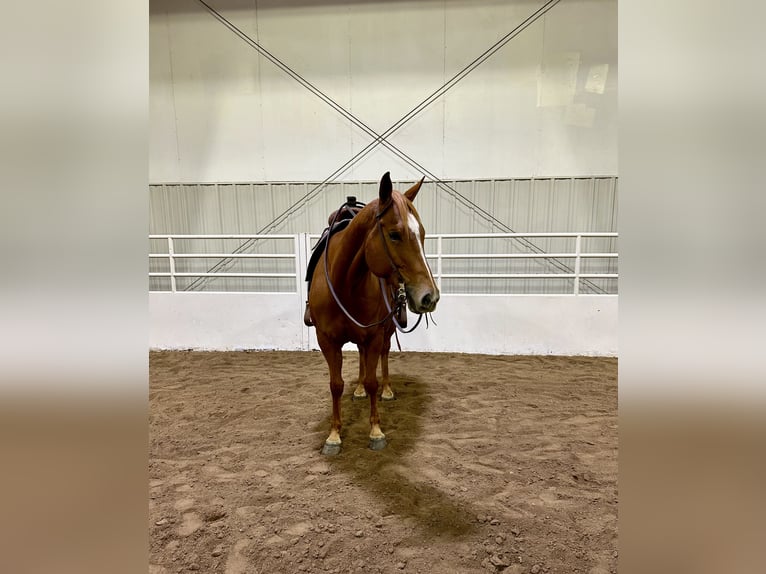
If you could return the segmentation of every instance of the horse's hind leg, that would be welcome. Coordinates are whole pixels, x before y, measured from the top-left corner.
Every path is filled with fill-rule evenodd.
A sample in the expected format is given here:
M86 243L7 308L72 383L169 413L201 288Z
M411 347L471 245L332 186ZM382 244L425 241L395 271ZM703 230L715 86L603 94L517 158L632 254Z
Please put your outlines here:
M340 453L341 443L340 433L341 431L341 397L343 392L344 384L342 377L342 348L328 341L318 333L318 341L328 364L330 376L330 387L332 398L332 411L331 428L330 433L322 449L322 454L331 455Z
M386 445L386 441L384 433L380 430L380 420L377 407L377 397L378 383L376 375L377 364L382 350L379 344L364 350L363 356L365 364L365 369L364 386L370 400L370 448L374 450L382 450Z
M394 400L395 396L390 385L388 358L390 349L390 339L387 339L384 343L383 349L380 358L382 377L382 385L383 389L381 395L381 400ZM359 399L367 397L367 393L364 386L365 368L365 361L363 351L360 345L359 350L359 378L353 394L353 399Z
M353 400L365 398L368 397L364 387L365 363L363 349L361 345L357 345L359 353L359 374L358 381L352 396Z
M388 360L391 343L390 337L385 339L380 359L382 375L382 383L383 389L381 395L381 399L385 401L388 400L394 400L395 397L390 385Z

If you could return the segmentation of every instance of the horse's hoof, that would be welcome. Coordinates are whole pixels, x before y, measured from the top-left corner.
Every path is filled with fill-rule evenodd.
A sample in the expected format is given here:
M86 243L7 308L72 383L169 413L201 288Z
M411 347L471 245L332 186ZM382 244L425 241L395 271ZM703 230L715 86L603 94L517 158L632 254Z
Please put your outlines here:
M341 444L331 444L325 443L322 448L321 454L325 455L332 456L339 454L341 450Z
M387 446L387 442L385 437L381 437L379 438L371 438L369 442L369 449L376 451L383 450Z
M355 393L353 394L352 395L352 400L360 400L365 399L367 398L367 394L358 395Z
M322 446L321 454L326 455L333 456L339 454L341 450L341 444L334 444L326 443Z
M386 401L392 401L396 400L396 396L393 394L389 396L383 395L381 395L381 400Z

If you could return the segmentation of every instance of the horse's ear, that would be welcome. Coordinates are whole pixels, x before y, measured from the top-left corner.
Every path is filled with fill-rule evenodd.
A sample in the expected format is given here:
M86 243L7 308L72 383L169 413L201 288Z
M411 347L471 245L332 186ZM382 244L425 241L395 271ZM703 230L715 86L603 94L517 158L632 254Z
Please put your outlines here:
M379 197L380 205L382 206L388 203L391 197L393 188L392 183L390 176L390 172L386 172L382 177L381 182L380 180Z
M415 201L414 200L420 188L424 181L425 175L420 181L416 183L403 194L411 201Z

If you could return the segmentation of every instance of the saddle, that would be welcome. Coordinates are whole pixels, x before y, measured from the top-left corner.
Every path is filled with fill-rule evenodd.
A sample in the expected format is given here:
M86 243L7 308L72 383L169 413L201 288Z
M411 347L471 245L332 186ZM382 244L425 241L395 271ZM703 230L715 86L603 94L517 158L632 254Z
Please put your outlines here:
M328 219L328 227L324 229L319 240L313 248L307 267L305 279L307 283L307 292L310 290L311 282L315 268L330 236L346 228L355 215L364 207L364 204L358 202L355 196L347 196L346 203L337 210L331 213ZM313 326L313 322L311 318L308 300L307 299L304 314L304 324L307 326Z

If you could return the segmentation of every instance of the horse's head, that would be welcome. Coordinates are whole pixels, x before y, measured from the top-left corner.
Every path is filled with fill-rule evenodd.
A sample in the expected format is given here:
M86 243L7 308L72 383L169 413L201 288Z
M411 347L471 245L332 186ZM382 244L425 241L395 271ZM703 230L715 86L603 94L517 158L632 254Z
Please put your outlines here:
M419 216L412 202L423 183L422 179L404 193L393 190L389 172L386 172L381 179L378 200L372 203L376 212L376 223L368 236L365 246L365 258L370 269L377 276L399 280L404 283L407 296L408 306L412 312L421 314L433 311L440 297L439 290L435 282L425 256L424 246L425 232Z

